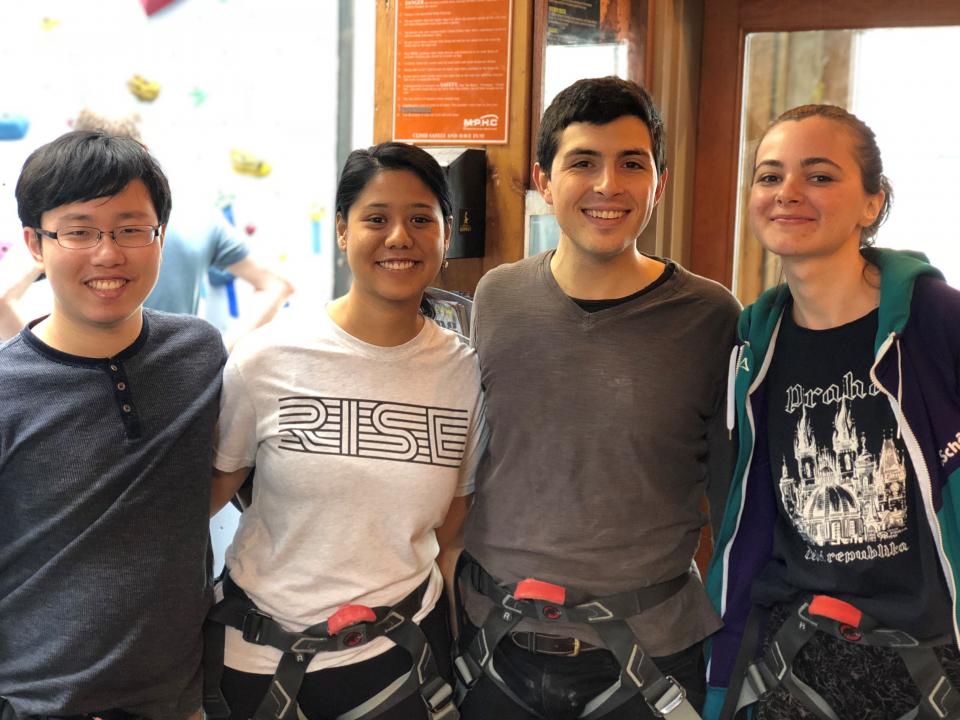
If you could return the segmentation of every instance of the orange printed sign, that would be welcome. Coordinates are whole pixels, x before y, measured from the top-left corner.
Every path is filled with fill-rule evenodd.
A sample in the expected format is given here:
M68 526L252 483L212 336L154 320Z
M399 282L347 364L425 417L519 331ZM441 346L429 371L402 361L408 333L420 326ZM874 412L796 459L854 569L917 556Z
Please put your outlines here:
M397 0L396 8L395 65L393 139L420 144L482 144L507 143L511 18L512 0Z

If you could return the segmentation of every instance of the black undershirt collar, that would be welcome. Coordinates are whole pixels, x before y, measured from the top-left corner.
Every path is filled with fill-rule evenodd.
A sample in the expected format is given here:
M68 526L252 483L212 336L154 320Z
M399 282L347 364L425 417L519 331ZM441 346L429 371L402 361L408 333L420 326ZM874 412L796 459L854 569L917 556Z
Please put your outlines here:
M676 269L676 264L669 260L664 260L665 266L663 271L652 283L632 294L624 297L611 299L585 299L571 298L581 309L589 313L593 313L620 305L635 299L647 293L652 291L666 282L674 273Z

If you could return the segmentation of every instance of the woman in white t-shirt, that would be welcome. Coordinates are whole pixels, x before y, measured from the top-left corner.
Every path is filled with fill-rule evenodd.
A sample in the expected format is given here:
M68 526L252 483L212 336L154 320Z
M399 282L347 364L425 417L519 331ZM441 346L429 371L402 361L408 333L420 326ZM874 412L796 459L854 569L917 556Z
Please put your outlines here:
M448 607L438 561L450 577L473 487L473 470L481 447L482 401L476 356L460 337L434 323L422 295L441 267L451 233L451 205L443 171L429 153L404 143L386 143L350 154L342 171L336 198L338 243L354 273L350 291L304 321L262 328L239 342L225 369L211 505L214 513L234 495L253 466L257 468L252 498L226 556L225 602L210 617L225 624L225 662L220 686L233 718L251 718L259 707L277 718L297 718L297 704L306 718L454 718L448 699L450 676Z

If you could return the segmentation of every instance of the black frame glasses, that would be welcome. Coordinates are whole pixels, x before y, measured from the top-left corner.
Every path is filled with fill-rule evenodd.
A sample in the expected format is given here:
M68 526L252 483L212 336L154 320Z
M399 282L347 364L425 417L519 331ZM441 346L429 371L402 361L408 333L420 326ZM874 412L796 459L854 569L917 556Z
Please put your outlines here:
M41 228L33 228L37 234L54 240L63 248L72 250L87 249L98 246L104 235L108 234L117 245L124 248L143 247L153 244L160 233L160 225L127 225L108 230L84 226L71 226L62 228L57 231L48 231ZM94 236L82 231L93 231ZM70 232L76 236L71 239Z

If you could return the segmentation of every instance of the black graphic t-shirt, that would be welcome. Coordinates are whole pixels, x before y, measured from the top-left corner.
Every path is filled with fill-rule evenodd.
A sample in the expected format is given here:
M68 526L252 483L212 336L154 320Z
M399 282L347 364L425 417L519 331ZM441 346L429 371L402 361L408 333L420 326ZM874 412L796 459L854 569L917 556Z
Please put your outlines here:
M877 310L852 323L826 330L809 330L795 325L790 306L785 311L766 384L770 473L775 486L779 513L774 539L773 558L753 589L755 600L764 604L788 601L800 593L830 594L852 603L882 624L928 639L951 631L949 598L913 469L887 398L869 377L878 322Z

